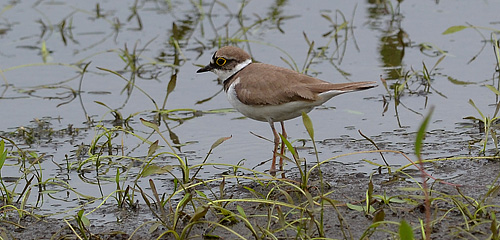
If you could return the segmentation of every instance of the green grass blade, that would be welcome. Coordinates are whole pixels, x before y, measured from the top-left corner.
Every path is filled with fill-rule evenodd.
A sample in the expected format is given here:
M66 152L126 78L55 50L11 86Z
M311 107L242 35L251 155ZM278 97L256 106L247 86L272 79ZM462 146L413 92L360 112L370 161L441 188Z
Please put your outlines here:
M157 132L160 132L159 128L157 124L150 121L148 121L142 118L140 118L141 123L147 127L151 128Z
M422 123L417 133L416 139L415 142L415 153L419 160L421 159L421 153L423 141L425 137L426 130L432 114L434 109L432 106L427 116Z
M414 240L414 237L412 227L404 220L402 220L399 227L399 239L404 240Z
M210 149L211 150L215 149L218 146L227 140L228 140L233 137L231 136L227 137L222 137L216 140L212 145Z
M292 154L294 158L294 159L298 159L298 155L296 151L295 150L295 149L292 145L283 135L279 134L281 139L287 148Z
M314 130L312 122L310 118L307 114L308 113L302 112L302 115L303 123L309 135L314 142Z
M495 94L500 96L500 91L495 88L494 86L488 84L484 85L489 89L495 93Z
M469 99L469 104L473 106L478 112L481 116L483 121L484 121L485 117L484 116L477 106L475 104L472 99Z
M5 149L5 144L4 140L0 140L0 168L1 170L4 164L6 159L7 151Z

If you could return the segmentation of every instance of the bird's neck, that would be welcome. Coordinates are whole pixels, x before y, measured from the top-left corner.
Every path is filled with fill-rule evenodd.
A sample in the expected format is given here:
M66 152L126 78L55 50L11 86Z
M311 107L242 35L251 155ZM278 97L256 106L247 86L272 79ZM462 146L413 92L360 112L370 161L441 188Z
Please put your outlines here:
M244 68L251 64L252 62L251 58L246 60L236 65L231 71L227 72L227 74L223 74L219 75L221 77L219 78L223 80L224 91L225 89L226 93L229 88L230 84L238 72L239 72Z

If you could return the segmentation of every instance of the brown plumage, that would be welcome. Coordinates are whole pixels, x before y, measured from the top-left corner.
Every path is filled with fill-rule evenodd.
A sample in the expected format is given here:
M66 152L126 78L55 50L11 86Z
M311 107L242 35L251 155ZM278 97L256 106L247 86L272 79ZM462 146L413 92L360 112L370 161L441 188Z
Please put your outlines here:
M235 87L238 98L242 103L249 105L278 105L295 101L314 101L318 100L318 94L332 90L346 92L361 90L373 87L374 82L335 83L331 83L296 72L292 70L263 63L252 63L247 66L232 76L230 80L224 82L224 90L227 92L230 85L241 76L245 76ZM286 81L278 81L275 79L286 79ZM265 75L255 74L265 72Z
M282 135L287 138L284 126L284 121L301 116L303 112L309 112L316 106L320 105L337 95L349 92L367 89L377 86L375 82L331 83L296 72L292 70L263 63L253 63L250 55L240 48L230 46L226 46L215 52L209 64L197 71L199 73L210 71L215 73L223 82L225 91L229 101L233 107L247 117L260 121L265 121L269 123L274 135L274 149L270 173L275 176L276 170L276 159L280 138L274 126L274 122L280 122L282 127ZM282 143L280 159L280 170L283 170L283 161L282 157L284 149Z

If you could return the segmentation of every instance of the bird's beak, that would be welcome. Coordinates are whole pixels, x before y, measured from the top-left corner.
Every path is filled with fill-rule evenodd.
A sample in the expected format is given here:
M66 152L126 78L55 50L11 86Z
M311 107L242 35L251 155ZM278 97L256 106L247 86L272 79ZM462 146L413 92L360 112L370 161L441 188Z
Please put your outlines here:
M205 67L201 68L199 70L198 69L196 73L201 73L210 71L214 68L211 66L211 64L207 65Z

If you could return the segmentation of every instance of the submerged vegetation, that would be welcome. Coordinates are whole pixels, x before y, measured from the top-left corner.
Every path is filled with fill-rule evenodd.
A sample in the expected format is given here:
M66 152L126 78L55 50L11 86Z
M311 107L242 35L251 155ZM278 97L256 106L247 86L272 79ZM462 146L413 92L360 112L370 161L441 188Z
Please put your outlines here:
M0 131L0 239L18 239L27 236L56 239L201 239L442 239L451 238L480 239L500 239L500 223L496 216L500 210L497 131L500 105L500 61L498 29L468 25L449 26L444 35L473 30L483 38L484 45L468 64L491 52L482 50L491 45L495 60L492 78L475 82L462 80L445 73L444 65L452 54L433 43L413 43L402 27L401 1L379 1L366 5L371 25L383 33L378 48L383 69L380 92L362 100L382 106L376 114L394 116L393 133L415 126L411 133L403 133L403 144L360 132L360 140L332 139L348 146L338 155L316 134L329 125L313 127L313 119L304 113L300 129L307 135L302 139L283 139L287 163L286 178L276 178L248 161L265 150L248 151L248 157L236 160L219 149L234 139L230 136L208 137L184 127L195 121L202 125L211 125L206 116L231 114L232 110L214 106L204 109L205 103L215 103L219 90L203 92L204 99L191 99L194 104L187 104L183 95L192 98L193 87L184 85L189 77L183 74L200 58L222 45L233 44L245 47L250 51L257 45L279 53L284 64L297 71L321 77L321 64L329 65L343 80L351 80L355 71L344 64L352 54L363 52L355 19L361 8L355 4L350 10L323 10L315 13L325 27L319 36L304 29L295 41L306 47L293 52L276 41L267 41L264 36L278 34L282 39L287 23L303 16L287 14L287 1L276 1L264 14L251 12L248 1L235 3L193 1L177 5L169 1L136 1L117 9L97 3L92 9L68 5L71 11L56 22L41 10L61 7L54 3L38 2L29 7L39 14L39 35L27 37L30 44L14 44L15 48L36 52L20 64L0 65L0 76L3 80L0 104L31 104L30 123L12 127L7 119ZM435 103L451 95L436 82L447 79L453 85L483 87L496 98L494 104L470 96L459 105L471 106L479 115L465 116L468 139L460 132L431 142L440 108ZM434 149L449 149L441 142L447 140L469 153L439 152L439 157L429 153ZM0 35L8 37L11 30L17 34L17 24L1 18ZM349 167L344 161L361 162L369 167L367 172L337 170ZM402 62L410 51L423 55L420 65L409 65ZM133 42L126 38L145 33L152 28L156 35ZM171 16L170 22L158 30L159 20L150 20L150 15L157 17ZM2 17L17 8L18 1L3 5ZM96 29L84 30L79 21L96 25ZM30 70L43 69L35 82ZM213 145L207 148L190 148L200 142ZM49 113L47 117L38 109L60 109ZM23 54L8 49L2 56ZM4 105L3 114L8 117L11 106ZM352 147L363 142L363 147Z

